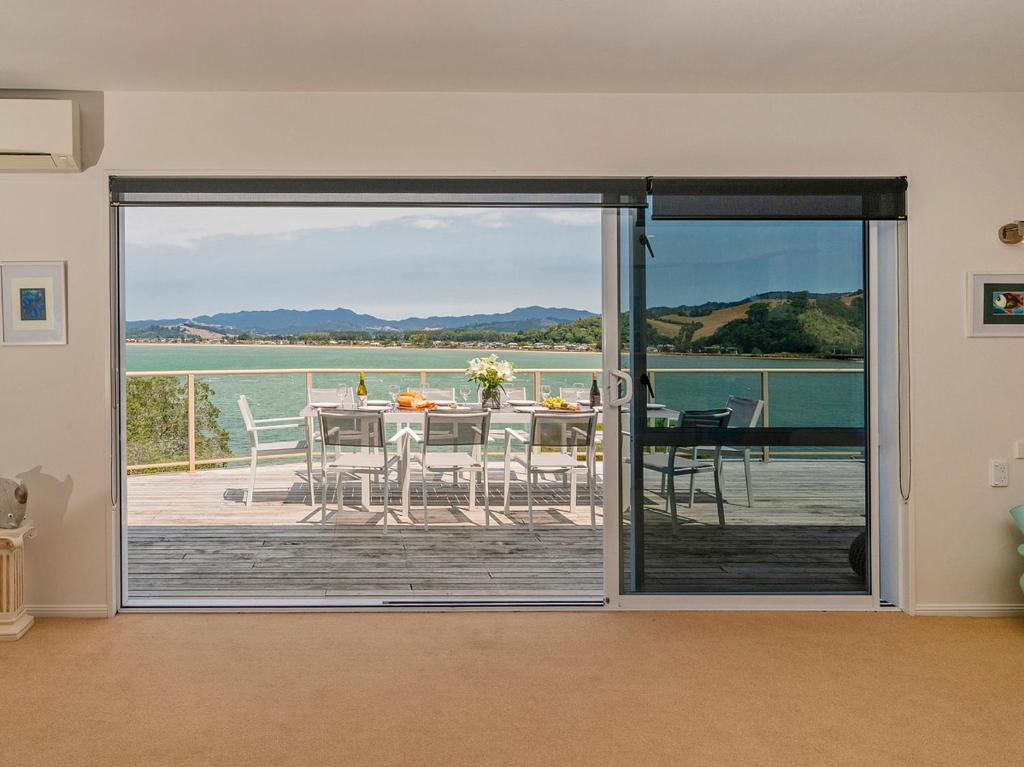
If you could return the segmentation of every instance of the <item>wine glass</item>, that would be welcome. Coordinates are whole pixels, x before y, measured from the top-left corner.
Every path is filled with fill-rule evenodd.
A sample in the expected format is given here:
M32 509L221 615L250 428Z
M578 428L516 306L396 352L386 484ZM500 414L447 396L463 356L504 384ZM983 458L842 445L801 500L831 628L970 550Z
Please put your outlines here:
M540 388L541 402L545 401L551 396L552 388L549 384L543 384Z
M576 403L585 404L589 402L589 397L583 383L581 382L576 382L571 385L575 389Z
M459 387L459 391L465 404L469 405L468 404L470 396L472 392L472 386L468 384L461 384Z
M389 396L393 405L397 402L397 398L400 391L399 385L395 384L390 384L388 387Z

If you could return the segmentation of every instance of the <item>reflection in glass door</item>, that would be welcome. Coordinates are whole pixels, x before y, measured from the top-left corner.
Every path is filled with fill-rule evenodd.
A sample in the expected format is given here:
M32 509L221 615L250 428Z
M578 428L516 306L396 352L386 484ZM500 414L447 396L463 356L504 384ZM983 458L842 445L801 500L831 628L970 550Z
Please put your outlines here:
M630 491L621 526L623 593L730 594L866 594L872 591L868 423L867 213L832 212L827 201L816 208L805 200L783 211L758 199L726 198L727 216L714 217L715 199L707 209L660 216L656 190L652 209L622 215L621 262L629 329L623 344L636 385L624 432L622 486Z

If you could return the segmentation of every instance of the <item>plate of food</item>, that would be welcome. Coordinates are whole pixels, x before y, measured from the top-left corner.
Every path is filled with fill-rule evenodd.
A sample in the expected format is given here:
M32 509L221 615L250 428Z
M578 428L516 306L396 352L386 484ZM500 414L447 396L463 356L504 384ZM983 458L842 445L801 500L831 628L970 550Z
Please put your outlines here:
M570 402L560 397L552 396L544 400L541 405L549 410L566 411L571 411L573 412L580 411L581 407L578 403Z

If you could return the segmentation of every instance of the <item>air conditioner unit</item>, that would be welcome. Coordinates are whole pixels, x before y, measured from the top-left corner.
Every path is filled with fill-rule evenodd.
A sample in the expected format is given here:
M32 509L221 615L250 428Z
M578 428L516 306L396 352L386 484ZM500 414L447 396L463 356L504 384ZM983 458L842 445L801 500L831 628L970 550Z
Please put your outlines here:
M70 100L28 99L0 99L0 172L80 171L79 113L77 104Z

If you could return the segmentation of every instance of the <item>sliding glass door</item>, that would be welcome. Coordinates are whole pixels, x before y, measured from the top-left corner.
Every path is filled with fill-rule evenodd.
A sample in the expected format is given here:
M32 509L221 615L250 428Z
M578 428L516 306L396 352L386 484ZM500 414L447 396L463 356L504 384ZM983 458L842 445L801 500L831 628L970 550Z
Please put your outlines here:
M621 363L634 381L633 399L621 420L623 509L619 527L622 594L870 595L872 586L871 444L869 438L869 219L902 217L902 180L655 180L649 209L620 213Z

